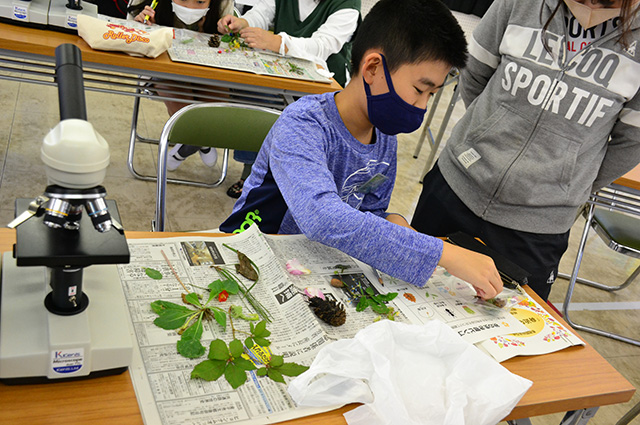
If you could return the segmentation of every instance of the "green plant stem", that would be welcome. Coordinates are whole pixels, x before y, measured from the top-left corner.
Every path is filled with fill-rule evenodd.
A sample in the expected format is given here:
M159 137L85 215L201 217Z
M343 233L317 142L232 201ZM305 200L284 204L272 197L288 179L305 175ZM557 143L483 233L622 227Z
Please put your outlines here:
M254 309L262 318L268 322L272 322L272 317L266 308L250 293L250 289L247 289L245 285L231 273L227 270L223 268L216 266L216 269L224 279L231 279L238 283L240 290L249 303Z

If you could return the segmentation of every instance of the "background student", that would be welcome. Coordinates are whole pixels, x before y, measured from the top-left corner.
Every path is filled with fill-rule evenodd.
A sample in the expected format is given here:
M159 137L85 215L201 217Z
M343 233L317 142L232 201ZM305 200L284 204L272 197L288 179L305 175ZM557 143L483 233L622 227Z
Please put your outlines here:
M233 0L158 0L155 10L151 6L152 0L146 0L129 7L128 11L131 17L139 22L144 22L146 15L149 23L178 28L184 28L195 31L211 34L216 33L218 20L223 16L233 12ZM202 160L208 167L213 167L217 159L217 152L214 148L192 146L177 144L171 151L167 160L167 169L171 171L177 169L184 159L194 153L199 152ZM192 85L193 89L182 89L185 95L169 94L162 91L170 88L154 82L155 87L160 95L188 99L193 99L193 93L198 91L197 85ZM164 101L170 116L188 104L177 101ZM179 89L171 88L173 92Z
M343 87L348 80L351 51L351 40L360 20L360 0L259 0L252 9L239 18L232 15L224 16L218 24L218 31L224 34L230 32L238 32L248 45L253 48L270 50L280 54L308 59L325 66L334 74L334 78ZM249 174L256 156L255 152L234 151L234 159L245 164L240 180L230 187L227 194L235 199L241 194L244 181ZM273 26L273 32L268 31Z
M240 232L254 222L266 233L305 234L308 238L336 248L388 274L421 287L425 284L439 263L453 274L471 283L483 298L493 297L502 290L501 278L490 258L414 231L401 215L386 212L396 177L397 133L414 131L421 125L429 97L441 87L451 67L463 67L467 56L465 39L462 31L449 10L437 0L381 0L371 10L363 22L354 41L352 58L354 75L343 91L303 97L286 108L267 136L232 214L219 228L225 232Z
M532 0L528 1L496 0L475 29L469 49L471 56L468 66L461 72L460 91L468 110L456 126L436 165L427 177L411 225L419 231L440 237L459 230L480 238L488 245L531 273L529 284L543 299L547 298L557 274L559 261L567 247L569 232L577 213L590 194L615 180L640 162L640 32L637 0Z

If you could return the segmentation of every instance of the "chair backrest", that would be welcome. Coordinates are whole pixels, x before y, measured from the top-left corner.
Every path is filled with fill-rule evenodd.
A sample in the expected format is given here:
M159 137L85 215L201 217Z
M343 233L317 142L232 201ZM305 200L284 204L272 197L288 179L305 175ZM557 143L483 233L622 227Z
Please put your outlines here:
M279 116L281 111L256 106L228 103L205 103L191 105L180 110L175 115L180 114L169 129L168 138L169 143L180 143L189 145L241 150L258 152L269 131Z
M152 227L154 231L164 231L166 215L167 153L169 142L189 145L219 148L225 149L222 168L226 170L228 155L228 149L234 149L248 151L258 151L271 128L280 115L281 111L264 107L249 105L216 102L189 105L176 112L166 123L162 131L158 146L158 159L156 201L156 212ZM224 180L225 170L217 184Z

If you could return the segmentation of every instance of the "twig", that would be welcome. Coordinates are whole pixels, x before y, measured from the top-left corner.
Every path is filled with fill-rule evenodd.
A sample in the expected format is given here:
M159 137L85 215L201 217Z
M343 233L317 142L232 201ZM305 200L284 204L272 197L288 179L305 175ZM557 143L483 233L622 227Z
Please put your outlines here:
M168 258L164 250L161 250L161 253L163 256L168 265L169 265L170 269L175 277L187 293L191 293L190 292L186 287L175 270L172 264Z

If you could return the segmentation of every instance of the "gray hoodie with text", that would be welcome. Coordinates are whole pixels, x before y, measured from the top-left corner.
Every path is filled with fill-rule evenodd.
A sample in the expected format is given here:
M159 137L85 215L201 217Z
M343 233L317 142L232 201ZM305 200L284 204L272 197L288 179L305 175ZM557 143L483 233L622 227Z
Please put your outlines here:
M563 233L571 227L578 209L588 198L589 193L608 184L640 163L640 28L636 17L628 49L619 43L620 28L584 48L570 59L567 50L565 17L568 12L563 4L547 29L546 38L552 54L546 52L541 38L542 28L540 12L543 2L542 22L546 22L560 0L496 0L474 32L469 48L471 55L468 66L461 74L460 91L468 110L455 127L439 160L440 170L452 189L474 213L485 220L508 228L537 233Z

